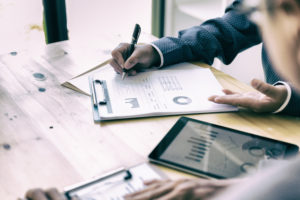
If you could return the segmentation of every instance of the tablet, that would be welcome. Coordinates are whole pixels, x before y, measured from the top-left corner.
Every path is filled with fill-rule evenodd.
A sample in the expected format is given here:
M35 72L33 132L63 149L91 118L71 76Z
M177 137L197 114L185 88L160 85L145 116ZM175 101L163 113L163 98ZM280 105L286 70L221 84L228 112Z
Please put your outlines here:
M149 155L149 160L159 164L201 176L216 178L221 179L234 177L255 171L261 161L268 160L277 160L284 159L296 155L298 151L298 146L284 142L259 136L244 132L209 123L185 117L181 117L161 141Z

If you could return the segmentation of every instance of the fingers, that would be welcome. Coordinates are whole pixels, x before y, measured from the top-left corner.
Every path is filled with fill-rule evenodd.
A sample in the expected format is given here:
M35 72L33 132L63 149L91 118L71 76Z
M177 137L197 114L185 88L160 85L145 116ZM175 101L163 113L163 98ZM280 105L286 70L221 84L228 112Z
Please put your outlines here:
M213 99L213 102L221 104L226 104L236 106L240 106L252 109L255 107L256 99L254 102L254 99L242 94L234 94L230 95L218 96Z
M144 181L144 185L149 186L149 185L161 182L163 180L153 179L155 180ZM166 181L168 181L167 179Z
M224 89L222 90L226 95L235 94L237 93L235 92L234 92L228 89Z
M215 95L208 98L208 100L217 103L227 104L235 106L241 106L249 109L256 112L274 112L283 104L286 99L287 95L287 90L285 86L280 85L274 86L264 82L257 79L253 79L251 83L252 87L258 91L254 92L236 93L229 90L222 90L226 94L222 96Z
M222 104L226 104L235 106L239 106L254 110L256 109L258 101L259 98L257 94L254 93L252 96L252 94L244 93L240 93L234 92L230 90L226 89L225 89L222 91L226 94L221 96L217 95L212 96L207 99L215 103Z
M259 92L250 92L248 93L238 94L219 96L213 97L211 101L215 102L216 103L227 104L235 106L239 106L244 107L251 110L255 112L273 112L279 108L282 103L283 100L276 98L271 98Z
M124 68L128 70L132 68L137 64L138 64L139 60L139 53L138 51L134 51L130 57L129 56L124 65Z
M52 200L66 200L66 198L60 193L59 192L56 188L49 188L51 189L47 189L45 192L48 198L50 198Z
M113 59L111 60L110 64L114 69L117 73L121 74L123 71L123 69L128 69L128 70L134 67L139 61L139 56L138 58L139 52L135 51L133 53L128 59L127 57L127 53L130 47L130 44L125 43L121 43L120 45L113 50L111 54ZM131 75L135 75L136 73L135 69L134 71L128 73ZM125 61L126 59L126 63Z
M110 62L110 64L118 74L121 74L123 71L122 67L115 61L117 60L112 59Z
M277 93L277 88L274 86L266 83L262 81L257 79L253 79L251 82L252 87L262 93L266 95L267 96L272 97L276 97Z
M110 64L118 74L122 74L123 72L123 68L118 65L115 61L116 60L112 60L110 63ZM133 69L131 69L128 73L129 75L133 75L132 76L137 74L137 71Z
M180 200L187 199L182 196L186 195L181 193L179 195L178 192L175 190L171 191L171 192L164 195L156 199L159 200Z
M203 188L198 188L193 191L194 192L194 196L197 197L201 197L201 200L210 199L208 198L212 196L217 193L219 193L217 192L221 189L210 187L201 187Z
M237 93L232 91L228 89L223 89L222 92L223 90L224 94L229 95L237 94ZM221 96L217 95L212 95L214 96L210 96L208 99L208 100L213 102L218 103L218 102L214 100L219 97Z
M26 197L27 198L31 200L48 200L48 199L42 189L38 188L36 189L32 189L28 191L27 190Z
M180 179L175 181L169 180L155 180L144 182L148 186L145 190L132 194L126 196L125 199L130 200L149 200L153 199L162 200L173 200L196 199L207 199L224 188L237 182L238 181L224 180L217 180L195 179Z
M215 100L218 96L219 95L212 95L214 96L210 96L208 99L208 100L216 103Z
M144 189L140 191L125 196L125 199L128 200L152 199L160 196L170 191L172 186L169 184L167 184L171 182L170 180L155 180L153 181L148 183L147 187Z
M42 189L38 188L37 189L33 189L29 190L26 194L26 198L30 199L31 200L65 200L65 198L62 194L58 192L58 190L54 188L48 189L44 191Z
M130 48L130 44L124 43L122 43L116 48L112 51L112 60L110 63L111 65L117 73L122 73L123 69L125 69L129 70L129 75L134 75L141 69L145 69L150 67L154 65L159 65L160 61L160 57L158 53L150 44L142 45L136 45L134 50L132 54L128 57L127 52L128 52Z
M221 104L227 104L235 106L239 106L241 102L239 101L241 101L240 96L239 94L235 94L233 95L228 95L220 96L216 96L213 100L213 102Z
M118 66L122 68L124 67L125 60L123 59L126 59L125 56L126 55L128 50L130 46L131 45L124 43L122 43L118 45L111 53L113 59Z

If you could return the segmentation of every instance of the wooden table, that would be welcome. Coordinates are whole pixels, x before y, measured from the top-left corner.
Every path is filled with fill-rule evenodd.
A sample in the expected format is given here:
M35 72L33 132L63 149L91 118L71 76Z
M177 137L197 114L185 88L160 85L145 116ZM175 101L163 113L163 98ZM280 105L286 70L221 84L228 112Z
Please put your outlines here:
M81 70L80 66L70 51L73 47L70 42L61 42L47 47L37 54L14 52L0 55L0 199L12 200L23 195L27 189L35 187L45 188L55 186L60 189L120 167L128 167L148 160L147 156L172 126L179 116L147 118L107 122L99 124L93 122L90 98L60 85L64 81L69 79ZM190 117L253 133L294 143L300 145L300 124L298 118L276 115L260 114L244 111L233 113L189 115ZM224 87L239 91L249 90L249 87L243 84L218 70L212 69L218 79ZM49 55L54 49L60 49L56 55ZM54 56L50 60L48 56Z

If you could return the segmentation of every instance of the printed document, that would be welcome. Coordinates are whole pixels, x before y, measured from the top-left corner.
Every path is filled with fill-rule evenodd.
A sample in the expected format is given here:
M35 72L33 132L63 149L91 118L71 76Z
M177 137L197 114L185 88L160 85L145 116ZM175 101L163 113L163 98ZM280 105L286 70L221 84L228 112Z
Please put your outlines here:
M67 189L66 193L73 199L84 200L124 200L124 195L129 194L136 192L145 188L144 181L157 180L161 179L166 178L166 175L161 172L158 168L147 163L144 163L133 167L127 170L121 170L105 176L101 177L97 180L93 180L82 185L78 185L74 188Z
M105 81L106 85L99 86L95 85L98 101L105 100L107 104L98 104L98 109L100 120L120 119L125 118L141 117L165 115L187 114L198 113L221 112L236 111L238 108L228 105L218 104L208 101L208 97L212 95L222 95L222 87L209 69L197 67L188 69L182 66L192 64L185 63L181 63L173 69L163 69L138 73L136 76L128 76L122 81L120 74L100 72L93 74L92 79L94 82L98 80Z

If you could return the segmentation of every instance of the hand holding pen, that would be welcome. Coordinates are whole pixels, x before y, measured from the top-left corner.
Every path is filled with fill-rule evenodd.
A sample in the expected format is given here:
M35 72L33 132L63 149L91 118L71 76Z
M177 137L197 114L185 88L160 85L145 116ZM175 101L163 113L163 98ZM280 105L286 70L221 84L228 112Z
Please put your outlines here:
M135 48L135 46L137 43L139 35L140 35L141 29L138 23L137 25L136 23L132 37L131 43L129 48L127 58L129 58L132 54ZM127 69L123 67L122 78L123 81L125 77L126 76L128 71Z
M112 59L110 63L110 64L114 69L117 73L121 74L123 75L125 79L126 74L133 75L134 75L139 71L143 69L148 68L152 66L159 66L160 64L160 57L157 51L153 48L151 44L144 44L134 45L137 43L138 35L139 35L138 31L141 29L136 27L139 25L136 25L131 44L127 43L122 43L117 46L112 52ZM125 74L122 72L125 71ZM137 37L134 36L137 35Z

